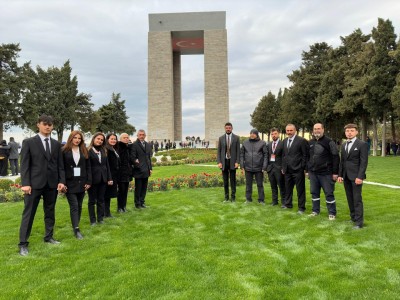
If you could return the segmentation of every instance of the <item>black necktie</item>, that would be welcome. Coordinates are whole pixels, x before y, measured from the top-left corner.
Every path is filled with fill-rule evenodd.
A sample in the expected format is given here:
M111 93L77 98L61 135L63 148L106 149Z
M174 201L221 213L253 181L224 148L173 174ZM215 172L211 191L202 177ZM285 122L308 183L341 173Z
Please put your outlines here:
M145 148L145 143L143 141L142 144L143 148Z
M276 142L274 142L272 147L272 151L274 154L276 147Z
M290 149L291 145L292 139L289 139L288 142L288 149Z
M45 147L46 155L48 159L49 161L51 157L49 142L49 139L47 138L43 139L45 140Z
M227 138L227 159L230 159L231 158L230 147L230 135L228 135Z

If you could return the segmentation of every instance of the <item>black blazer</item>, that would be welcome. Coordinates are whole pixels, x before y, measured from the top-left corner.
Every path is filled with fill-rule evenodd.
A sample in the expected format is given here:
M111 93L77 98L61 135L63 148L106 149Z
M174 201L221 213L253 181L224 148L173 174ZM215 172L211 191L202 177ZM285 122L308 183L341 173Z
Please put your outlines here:
M366 179L366 171L368 163L368 144L358 139L356 139L348 154L345 149L347 143L343 143L341 147L341 159L339 171L339 177L343 177L343 178L347 177L349 180L353 181L357 178L362 179L362 180Z
M282 164L283 148L283 141L281 140L279 140L276 146L275 152L273 154L272 147L274 141L272 141L267 144L268 156L268 161L267 172L269 172L273 170L274 169L279 169L279 172L282 168ZM275 154L275 162L271 162L271 155L274 154Z
M297 135L292 140L292 142L289 150L287 146L288 141L288 137L283 140L283 150L282 165L282 169L284 173L291 172L301 172L305 170L307 165L309 151L308 150L308 142L303 138Z
M145 148L144 148L139 140L137 140L131 145L130 150L130 156L134 164L133 174L134 178L148 178L150 175L150 170L152 170L151 159L151 155L152 155L150 146L146 141L145 144ZM139 162L138 164L136 161L137 159Z
M49 159L47 158L44 146L38 134L23 141L21 152L21 182L22 186L31 186L32 189L43 189L47 183L50 188L57 188L58 183L62 183L65 184L65 177L64 164L61 149L61 144L57 141L51 138L50 141L51 155Z
M91 167L92 175L92 184L107 183L108 181L112 181L112 177L108 161L108 158L103 150L101 150L101 163L100 163L98 155L92 150L94 149L90 149L89 152L89 158Z
M84 187L86 184L91 185L92 183L92 173L91 169L90 160L85 158L83 154L80 151L80 158L77 166L72 156L72 151L63 152L64 165L65 169L65 173L67 189L67 193L78 193L86 191ZM80 176L74 176L74 168L79 166L80 170Z

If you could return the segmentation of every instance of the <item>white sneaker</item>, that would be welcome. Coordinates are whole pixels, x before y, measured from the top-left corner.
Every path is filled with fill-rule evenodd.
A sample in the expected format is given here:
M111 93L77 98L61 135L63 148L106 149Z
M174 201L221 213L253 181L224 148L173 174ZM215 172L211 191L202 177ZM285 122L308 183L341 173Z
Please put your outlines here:
M313 212L307 216L312 217L314 217L320 215L318 213L314 212Z
M336 216L334 215L329 215L328 219L329 217L329 221L330 219L332 221L336 219Z

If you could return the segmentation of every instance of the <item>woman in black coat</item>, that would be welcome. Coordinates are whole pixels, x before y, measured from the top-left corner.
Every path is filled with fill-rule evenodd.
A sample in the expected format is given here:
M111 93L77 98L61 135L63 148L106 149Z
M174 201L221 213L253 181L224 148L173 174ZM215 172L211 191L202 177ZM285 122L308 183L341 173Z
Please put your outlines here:
M104 199L107 186L113 184L112 178L108 161L107 151L105 145L105 137L103 133L99 132L93 136L88 150L92 173L92 184L88 192L89 196L88 207L90 222L92 226L96 225L96 214L97 211L97 222L101 224L103 223L104 211ZM96 207L96 211L95 213L95 205Z
M112 179L113 183L112 185L108 185L106 190L105 197L105 217L113 217L110 211L110 207L111 199L117 197L118 189L117 182L120 165L120 159L119 155L116 150L118 140L116 135L110 132L106 137L106 147L108 155L108 161L110 169Z
M79 225L81 216L83 199L85 195L85 191L89 189L92 183L92 174L88 152L85 146L83 135L80 131L72 131L66 143L62 148L66 181L66 195L70 208L70 216L74 234L77 239L82 239L83 237L80 231Z
M118 204L118 212L122 213L126 211L127 198L129 186L129 184L132 180L132 166L133 162L130 158L129 139L129 135L125 133L120 135L120 140L117 147L120 159L120 165L118 175L118 198L117 196Z
M0 176L7 176L8 174L8 159L10 152L10 147L5 140L2 140L0 146Z

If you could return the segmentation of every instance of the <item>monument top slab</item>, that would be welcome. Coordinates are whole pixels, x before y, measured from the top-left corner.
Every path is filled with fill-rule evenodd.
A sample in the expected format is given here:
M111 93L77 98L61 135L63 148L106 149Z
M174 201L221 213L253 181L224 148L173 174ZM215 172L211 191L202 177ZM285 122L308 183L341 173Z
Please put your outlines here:
M214 11L212 12L195 12L173 13L149 14L149 31L184 31L203 30L207 30L226 29L226 12L222 11Z

